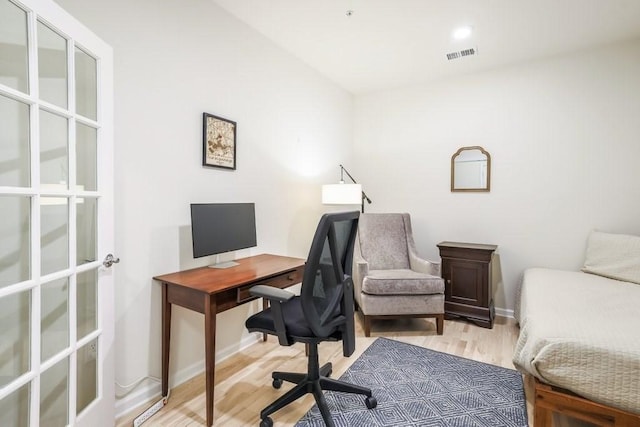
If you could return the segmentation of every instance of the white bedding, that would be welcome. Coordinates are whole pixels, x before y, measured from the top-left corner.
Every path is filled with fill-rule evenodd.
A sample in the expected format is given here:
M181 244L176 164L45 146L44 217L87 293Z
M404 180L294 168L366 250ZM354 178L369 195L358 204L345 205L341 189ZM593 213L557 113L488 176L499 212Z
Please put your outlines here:
M525 270L519 304L516 314L521 330L514 354L513 361L519 371L531 374L546 383L562 387L591 400L634 413L640 414L640 285L606 278L588 273L535 268Z

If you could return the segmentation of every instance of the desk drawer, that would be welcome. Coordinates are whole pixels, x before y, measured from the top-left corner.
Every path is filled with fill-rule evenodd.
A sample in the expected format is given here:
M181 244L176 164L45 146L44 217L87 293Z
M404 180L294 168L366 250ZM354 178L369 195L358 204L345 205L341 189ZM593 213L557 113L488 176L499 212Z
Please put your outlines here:
M303 276L304 266L280 275L254 283L243 286L237 289L237 303L242 303L258 298L249 294L249 290L254 286L259 285L265 285L280 288L286 288L301 282Z

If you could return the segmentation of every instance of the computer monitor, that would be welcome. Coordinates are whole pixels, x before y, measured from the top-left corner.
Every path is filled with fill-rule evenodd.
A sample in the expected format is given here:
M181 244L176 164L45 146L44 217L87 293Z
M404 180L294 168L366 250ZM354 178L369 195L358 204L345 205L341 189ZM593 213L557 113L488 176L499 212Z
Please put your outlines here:
M255 203L204 203L202 204L191 204L191 221L193 248L193 257L198 258L257 246L255 216ZM219 264L215 264L209 267L218 268L226 268L238 264L233 262L226 262Z

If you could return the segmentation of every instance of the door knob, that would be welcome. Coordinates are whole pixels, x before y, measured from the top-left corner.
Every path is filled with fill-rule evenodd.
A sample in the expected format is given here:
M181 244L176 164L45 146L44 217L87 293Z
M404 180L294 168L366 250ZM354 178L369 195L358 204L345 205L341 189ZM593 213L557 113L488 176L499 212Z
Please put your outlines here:
M120 262L120 259L118 258L114 258L113 254L109 253L105 258L103 262L104 267L108 268L112 267L113 264L116 264Z

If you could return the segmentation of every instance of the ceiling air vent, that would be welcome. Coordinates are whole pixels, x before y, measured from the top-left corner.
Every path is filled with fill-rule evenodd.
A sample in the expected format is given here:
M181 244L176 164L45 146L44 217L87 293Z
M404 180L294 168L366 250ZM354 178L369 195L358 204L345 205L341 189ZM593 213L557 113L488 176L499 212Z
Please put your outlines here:
M464 57L476 55L477 53L477 48L467 48L469 49L464 49L459 51L451 52L446 54L448 60L452 60Z

